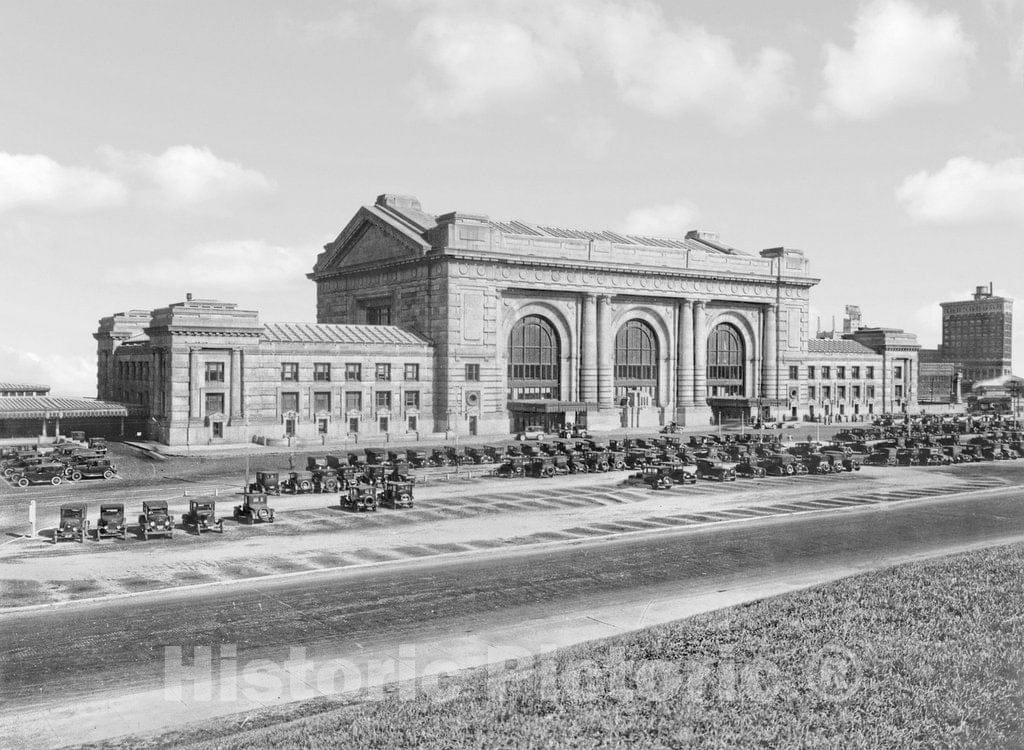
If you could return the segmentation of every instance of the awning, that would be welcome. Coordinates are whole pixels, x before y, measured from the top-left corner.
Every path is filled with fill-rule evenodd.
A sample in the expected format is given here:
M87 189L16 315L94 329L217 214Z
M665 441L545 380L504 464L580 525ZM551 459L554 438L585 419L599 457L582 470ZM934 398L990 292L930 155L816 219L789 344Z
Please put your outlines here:
M88 399L81 399L54 397L0 397L0 420L11 419L57 419L95 417L128 417L128 409L124 404Z
M593 403L553 400L522 400L507 402L507 408L511 411L521 413L538 413L542 414L598 411L598 405Z

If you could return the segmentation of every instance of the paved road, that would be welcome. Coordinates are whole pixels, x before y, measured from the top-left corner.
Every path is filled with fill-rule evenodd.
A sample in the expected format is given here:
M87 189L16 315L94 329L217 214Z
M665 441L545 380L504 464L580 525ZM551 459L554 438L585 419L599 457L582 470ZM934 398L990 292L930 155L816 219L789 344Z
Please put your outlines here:
M1018 487L971 496L913 502L617 540L580 543L503 555L493 553L451 561L298 577L284 581L239 583L236 587L193 592L187 599L178 594L158 594L127 600L0 615L0 738L17 716L102 696L152 693L145 711L161 710L165 646L181 647L187 659L194 647L234 646L240 667L256 659L286 660L289 647L304 646L316 658L367 656L389 645L478 633L500 626L588 612L616 602L676 600L753 585L767 592L780 581L795 586L948 550L1024 537L1024 500ZM93 736L103 736L103 728L93 727ZM132 728L119 725L112 735Z

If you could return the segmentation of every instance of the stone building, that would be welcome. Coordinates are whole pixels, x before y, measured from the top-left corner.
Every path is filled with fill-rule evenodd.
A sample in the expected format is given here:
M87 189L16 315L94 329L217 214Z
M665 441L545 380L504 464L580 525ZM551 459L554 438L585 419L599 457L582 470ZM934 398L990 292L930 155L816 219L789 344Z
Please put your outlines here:
M941 303L942 313L942 342L937 349L922 351L922 359L930 364L950 364L957 370L968 385L976 381L1002 377L1011 374L1012 362L1012 299L994 296L992 283L987 286L977 286L972 299Z
M192 299L159 310L126 312L102 320L98 331L99 395L143 406L156 439L176 443L294 436L338 438L348 434L438 433L504 435L535 423L549 430L571 421L594 429L655 428L671 422L701 426L738 418L800 419L819 414L868 414L904 409L915 402L916 339L895 329L862 329L846 336L856 343L835 351L809 350L809 291L817 283L802 252L777 246L752 255L721 242L717 235L695 230L676 240L568 229L459 212L432 215L411 196L380 195L374 204L362 207L317 258L309 277L316 286L318 324L267 324L233 304ZM826 393L806 369L813 359L816 367L849 368L850 377ZM852 376L860 368L875 368L876 378Z

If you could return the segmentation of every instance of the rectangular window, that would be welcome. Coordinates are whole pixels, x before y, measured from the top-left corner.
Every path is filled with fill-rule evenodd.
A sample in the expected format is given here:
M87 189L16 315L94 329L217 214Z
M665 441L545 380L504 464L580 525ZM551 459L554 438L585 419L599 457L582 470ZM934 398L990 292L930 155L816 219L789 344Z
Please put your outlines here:
M406 409L418 409L420 406L420 395L419 391L405 391L405 395L404 397Z
M289 412L298 412L299 408L299 392L281 392L281 409L282 413Z
M842 400L846 400L846 386L841 385L837 387L837 395L838 399Z
M323 412L329 413L331 410L331 393L328 391L324 392L314 392L314 411L318 413Z
M362 392L352 392L350 391L345 393L345 404L346 412L358 411L362 410Z
M845 366L837 366L837 371L836 375L837 379L846 379L846 370Z
M822 386L822 395L824 400L829 400L831 397L831 386Z
M357 363L345 363L345 381L361 381L361 364Z
M325 436L328 432L329 419L318 419L318 433Z
M330 363L314 363L314 381L327 382L331 382L331 367Z
M404 380L409 381L419 381L419 364L411 363L406 363L404 366Z
M225 395L222 393L207 393L205 398L206 406L206 415L219 414L223 414L225 410Z
M392 400L391 399L392 395L391 391L377 391L375 396L376 406L378 410L388 410L391 408Z
M370 325L391 325L392 321L391 309L390 305L379 305L366 307L366 322Z
M861 397L861 386L855 384L852 388L852 395L855 400L859 400Z
M789 379L794 380L799 380L799 366L789 366Z
M816 370L815 366L811 365L807 367L807 376L809 380L816 379Z
M851 379L860 379L860 366L851 366Z
M808 396L809 400L816 400L816 386L808 386Z
M391 381L391 365L388 363L377 363L375 366L375 380L380 381Z
M865 366L865 377L868 379L874 379L874 366Z
M822 379L831 379L831 366L822 366L821 373Z
M466 381L480 381L480 364L467 364L465 367L465 377Z
M291 362L287 362L281 364L281 380L293 382L298 381L299 377L299 368L298 363Z
M903 375L903 370L902 366L894 366L894 379L902 379Z
M866 395L868 399L873 399L876 397L875 392L875 385L867 385L866 388Z

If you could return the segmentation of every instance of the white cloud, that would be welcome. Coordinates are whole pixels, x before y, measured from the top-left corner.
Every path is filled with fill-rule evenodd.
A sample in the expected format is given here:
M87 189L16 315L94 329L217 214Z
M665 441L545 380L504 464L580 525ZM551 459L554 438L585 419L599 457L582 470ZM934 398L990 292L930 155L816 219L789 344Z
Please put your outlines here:
M1024 222L1024 158L1014 158L991 164L967 157L956 157L949 160L943 168L933 173L925 171L906 177L896 190L896 196L912 218L923 221L949 224L1001 220Z
M693 227L698 215L697 207L685 200L676 203L657 205L631 210L622 224L622 230L628 234L655 237L682 237Z
M136 152L123 152L107 145L100 150L114 171L135 183L150 202L173 209L186 208L204 210L211 210L271 192L276 188L275 184L261 173L214 155L209 149L187 145L177 145L169 148L159 155Z
M429 116L450 117L478 111L495 101L532 94L554 83L578 79L581 73L577 62L569 52L541 38L534 30L510 20L494 16L455 16L442 13L428 15L417 24L413 34L413 46L424 58L430 70L417 75L413 83L417 104Z
M242 289L253 292L275 291L286 285L290 290L297 283L304 288L313 288L304 275L312 269L316 253L271 244L261 240L240 240L207 242L192 247L179 254L167 256L132 267L111 270L110 278L115 283L173 288L182 296L186 286L199 297L218 297L221 289L233 294Z
M906 0L877 0L862 7L853 25L854 41L851 49L843 49L831 43L825 44L826 64L824 70L825 90L814 114L823 119L836 116L862 120L876 118L902 106L930 103L946 103L958 101L969 92L968 73L975 55L975 46L964 33L958 16L949 12L930 14L924 9Z
M73 397L95 397L97 388L97 366L96 359L92 357L76 356L53 352L38 353L0 344L0 359L4 364L3 376L6 381L49 385L51 389L50 395Z
M64 166L47 156L39 154L13 154L0 152L0 212L21 208L32 207L58 211L75 212L116 207L125 203L128 193L126 186L115 177L84 167Z
M450 117L479 112L496 103L533 96L579 83L586 75L610 76L611 90L627 104L651 115L673 117L688 112L700 112L733 131L747 128L763 120L772 111L794 102L797 93L791 82L792 58L774 47L756 51L746 63L738 58L731 41L699 26L670 20L654 3L568 0L556 4L522 0L469 6L462 3L412 3L413 12L422 13L413 32L413 45L427 66L415 76L413 89L417 106L431 117Z

